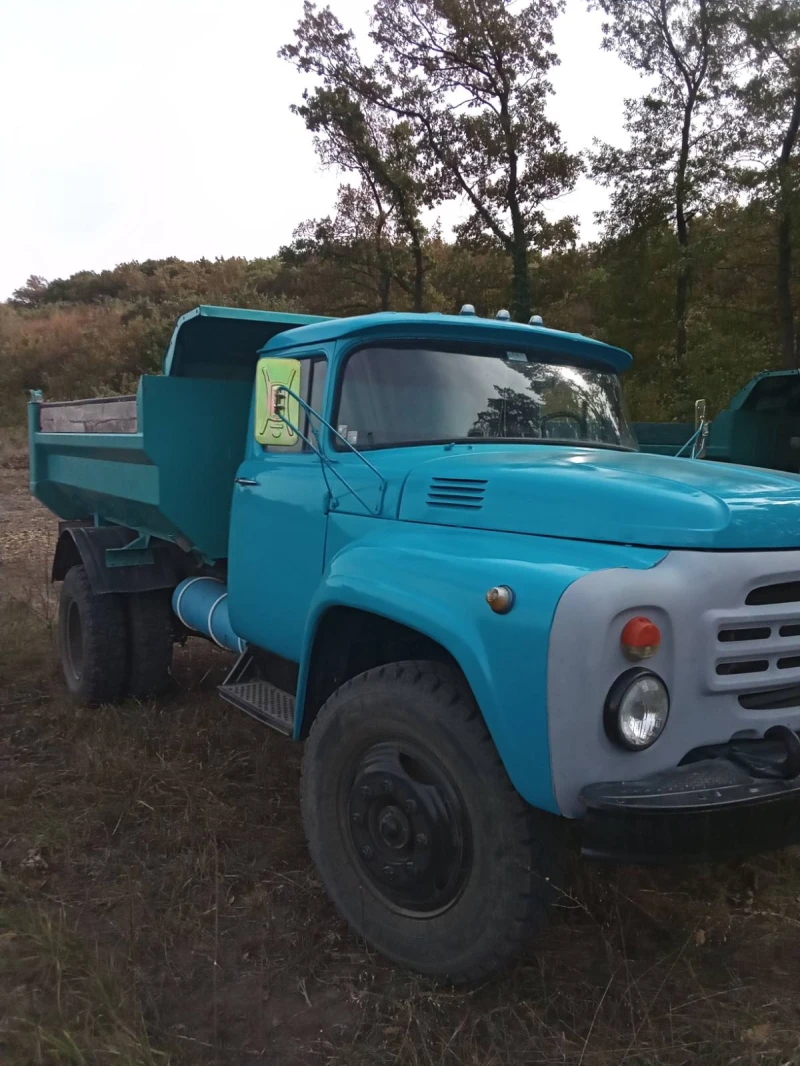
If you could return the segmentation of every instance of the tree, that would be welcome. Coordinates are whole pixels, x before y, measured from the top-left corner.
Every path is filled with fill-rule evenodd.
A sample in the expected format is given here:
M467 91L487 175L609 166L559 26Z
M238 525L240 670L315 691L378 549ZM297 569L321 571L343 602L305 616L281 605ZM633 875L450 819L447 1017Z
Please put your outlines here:
M758 168L744 167L742 173L745 185L753 188L775 206L777 226L777 289L778 321L781 353L784 366L793 367L800 365L792 292L793 220L800 191L800 56L800 5L794 0L744 0L735 6L734 15L755 71L739 94L747 119L747 152L757 158Z
M24 285L13 291L10 303L22 307L39 307L47 299L49 282L43 277L38 275L30 275Z
M352 32L345 31L328 7L319 11L309 2L296 32L296 44L287 49L301 68L319 76L326 87L344 87L354 100L407 123L409 150L415 152L426 179L420 193L429 207L458 196L466 201L470 215L458 229L459 238L475 244L494 243L510 256L514 267L512 309L514 317L525 321L531 310L529 249L560 247L575 239L575 219L548 220L542 205L574 187L580 168L579 159L566 151L557 126L546 117L545 107L551 88L546 74L558 60L552 50L552 20L563 5L562 0L531 0L516 12L510 0L378 0L372 16L371 34L379 57L369 66L357 55Z
M692 279L691 220L712 204L723 183L725 163L732 148L730 143L731 127L722 108L729 56L730 26L724 0L589 0L589 8L599 8L612 19L603 25L604 47L616 51L625 63L649 78L651 85L642 97L625 101L625 125L631 144L625 150L601 143L591 159L594 176L612 188L611 209L604 217L609 232L617 235L670 220L679 246L674 310L675 328L675 353L680 366L687 358L687 317Z
M558 0L531 0L516 12L510 0L377 0L371 35L380 50L379 69L385 82L398 87L392 105L412 121L419 132L421 148L428 159L438 200L463 196L471 213L458 230L459 237L479 243L487 239L499 244L513 262L512 315L526 321L531 311L529 247L550 248L575 240L575 219L563 219L553 224L547 220L542 204L573 188L581 167L578 158L567 152L556 124L548 119L544 108L551 90L546 74L558 61L552 49L552 21L564 5Z
M363 67L355 49L353 35L345 30L328 8L318 13L307 3L304 18L297 29L297 44L283 46L279 54L305 71L311 71L323 79L323 84L303 93L303 104L292 107L315 135L315 147L323 163L358 175L364 193L376 203L379 216L388 212L393 216L395 228L410 241L414 264L412 299L414 311L424 311L424 285L425 263L423 244L426 231L420 217L424 180L408 121L381 109L364 89L363 81L354 92L353 77Z
M393 208L384 202L375 184L362 179L360 186L343 185L339 187L335 216L305 222L295 230L292 247L281 251L282 259L308 265L311 257L336 265L339 294L327 293L328 307L334 307L340 315L390 310L392 285L400 276L402 248L396 238Z

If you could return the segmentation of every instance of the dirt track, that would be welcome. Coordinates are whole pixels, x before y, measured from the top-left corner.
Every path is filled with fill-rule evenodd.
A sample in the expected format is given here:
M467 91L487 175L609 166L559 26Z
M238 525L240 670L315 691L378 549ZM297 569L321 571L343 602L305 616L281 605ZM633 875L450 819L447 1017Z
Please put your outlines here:
M0 467L0 586L29 602L28 594L35 589L35 597L40 598L46 582L57 530L57 519L32 497L29 492L27 466L24 462L24 457L20 457L13 468Z

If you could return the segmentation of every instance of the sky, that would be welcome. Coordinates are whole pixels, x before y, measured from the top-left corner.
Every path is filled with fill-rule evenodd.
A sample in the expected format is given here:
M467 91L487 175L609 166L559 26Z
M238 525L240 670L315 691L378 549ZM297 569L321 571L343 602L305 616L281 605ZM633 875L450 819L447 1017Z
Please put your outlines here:
M126 261L177 256L184 259L273 255L303 219L323 216L331 210L340 176L320 168L303 122L288 110L302 93L303 77L275 54L290 39L303 7L299 0L0 0L0 301L34 273L51 280L84 269L102 270ZM570 0L554 28L561 65L553 71L550 111L573 152L589 147L593 137L620 142L623 99L640 91L638 77L601 47L600 16L587 13L584 0ZM583 240L594 235L593 213L605 205L606 193L583 178L575 192L548 206L549 215L579 214ZM365 28L368 0L329 0L343 23ZM457 220L460 209L455 205L442 214L445 227Z

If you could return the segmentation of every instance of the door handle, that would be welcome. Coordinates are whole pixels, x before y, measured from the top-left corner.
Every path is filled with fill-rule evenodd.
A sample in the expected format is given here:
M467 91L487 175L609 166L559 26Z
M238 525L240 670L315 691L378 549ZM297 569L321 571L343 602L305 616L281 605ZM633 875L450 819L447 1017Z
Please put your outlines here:
M258 486L258 481L252 478L236 477L235 480L235 484L243 486Z

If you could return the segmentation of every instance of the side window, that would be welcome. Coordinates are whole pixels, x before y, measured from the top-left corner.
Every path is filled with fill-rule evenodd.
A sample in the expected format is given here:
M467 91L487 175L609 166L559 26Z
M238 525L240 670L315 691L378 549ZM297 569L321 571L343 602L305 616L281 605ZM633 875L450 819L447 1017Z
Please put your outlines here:
M327 375L327 357L322 355L301 359L301 379L298 393L317 413L322 413ZM260 446L263 451L269 453L291 454L310 451L310 448L299 438L296 443L290 447L267 445ZM310 430L311 417L301 408L300 428L305 436L313 441L314 437Z
M310 360L311 364L310 370L311 380L308 398L308 402L313 410L320 414L322 414L327 376L327 359L323 357Z

